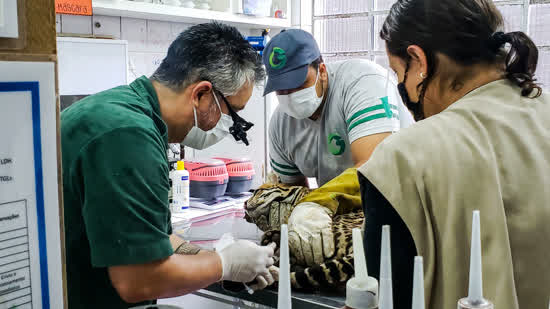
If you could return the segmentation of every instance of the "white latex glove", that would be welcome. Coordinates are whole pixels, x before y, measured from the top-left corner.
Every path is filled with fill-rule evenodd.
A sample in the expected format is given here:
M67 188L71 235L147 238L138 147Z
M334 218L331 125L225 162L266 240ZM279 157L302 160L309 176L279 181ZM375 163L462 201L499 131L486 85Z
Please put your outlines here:
M221 251L217 252L221 259L223 272L222 279L235 282L242 282L244 283L252 281L259 275L268 276L269 274L268 267L272 266L274 262L273 256L274 254L274 247L273 245L262 247L257 245L252 242L244 240L239 240L222 249Z
M297 205L294 209L288 221L289 237L289 248L296 259L297 263L301 265L312 266L323 263L326 259L334 255L335 249L334 236L332 232L332 213L327 208L312 202L305 202Z
M278 281L279 275L279 268L275 266L270 266L268 269L269 271L267 275L259 275L256 279L258 283L250 286L251 289L255 291L264 289L268 286L272 285L275 281Z

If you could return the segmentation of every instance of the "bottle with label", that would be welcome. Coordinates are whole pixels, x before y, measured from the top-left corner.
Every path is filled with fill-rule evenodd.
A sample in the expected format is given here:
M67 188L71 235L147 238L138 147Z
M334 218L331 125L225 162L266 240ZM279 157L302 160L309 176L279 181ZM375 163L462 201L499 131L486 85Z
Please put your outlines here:
M178 161L176 170L171 172L172 188L172 196L171 213L180 213L189 208L189 202L190 204L189 195L189 172L185 169L183 161Z

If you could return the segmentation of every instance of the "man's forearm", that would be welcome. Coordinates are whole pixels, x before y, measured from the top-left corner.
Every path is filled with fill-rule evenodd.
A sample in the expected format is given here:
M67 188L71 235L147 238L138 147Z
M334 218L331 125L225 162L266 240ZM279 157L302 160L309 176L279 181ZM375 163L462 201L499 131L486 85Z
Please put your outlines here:
M176 251L179 246L185 243L185 241L180 237L175 234L171 234L169 239L171 244L174 251Z
M109 275L113 285L121 297L127 302L132 303L160 298L174 297L186 294L198 290L218 281L221 279L223 270L220 257L214 252L202 251L195 255L183 255L175 254L166 259L146 264L109 267Z
M174 297L190 293L206 287L221 280L223 271L220 257L216 252L202 250L197 255L183 255L175 254L170 258L174 259L178 269L184 268L184 271L174 272L170 270L171 266L164 269L164 279L159 277L158 288L153 288L153 299L160 298Z
M170 235L170 242L174 251L174 253L178 254L189 255L194 255L200 252L201 250L199 246L194 245L178 236L174 234Z

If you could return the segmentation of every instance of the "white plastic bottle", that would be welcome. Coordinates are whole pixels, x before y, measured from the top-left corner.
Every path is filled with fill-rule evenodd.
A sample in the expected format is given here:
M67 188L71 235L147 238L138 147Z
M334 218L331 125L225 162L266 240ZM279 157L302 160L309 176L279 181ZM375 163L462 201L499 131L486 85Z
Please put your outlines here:
M180 213L189 208L189 171L185 170L183 161L178 161L176 170L171 173L172 187L172 196L171 213Z

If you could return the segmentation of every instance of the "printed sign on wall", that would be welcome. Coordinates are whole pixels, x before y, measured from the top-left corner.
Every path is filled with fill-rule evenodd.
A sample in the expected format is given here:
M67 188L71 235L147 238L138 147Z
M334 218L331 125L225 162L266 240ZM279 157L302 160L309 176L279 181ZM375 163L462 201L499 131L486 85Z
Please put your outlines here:
M84 15L92 16L92 0L55 0L56 13L61 14Z
M63 308L63 283L62 278L60 229L56 141L56 125L55 62L0 62L0 266L0 308L51 309Z

